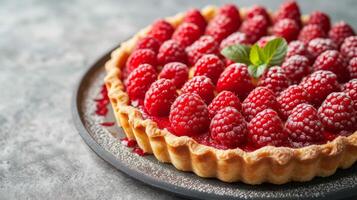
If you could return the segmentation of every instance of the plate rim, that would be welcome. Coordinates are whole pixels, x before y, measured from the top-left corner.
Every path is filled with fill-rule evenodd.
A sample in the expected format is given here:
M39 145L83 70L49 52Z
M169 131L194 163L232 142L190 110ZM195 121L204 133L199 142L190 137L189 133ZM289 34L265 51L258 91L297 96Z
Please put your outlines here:
M111 52L120 46L119 44L115 47L108 51L89 65L88 67L79 78L74 88L71 100L71 107L73 123L79 134L86 144L96 155L116 169L119 170L128 176L148 185L174 194L178 196L186 198L205 199L209 199L213 198L218 199L238 199L235 197L220 195L192 190L183 187L179 187L175 185L160 181L144 173L141 173L128 167L122 163L112 154L106 150L99 144L95 140L90 134L83 122L80 112L80 107L79 102L81 98L80 93L81 88L84 87L86 79L90 74L102 67L104 67L104 63L110 58ZM350 198L357 194L351 194L351 188L345 188L338 191L331 191L322 196L308 198L311 199L326 199L324 198L339 199ZM259 200L259 197L251 197L250 200ZM271 197L264 199L274 200L279 198ZM303 198L306 199L306 197L297 198L287 197L291 199L299 199Z

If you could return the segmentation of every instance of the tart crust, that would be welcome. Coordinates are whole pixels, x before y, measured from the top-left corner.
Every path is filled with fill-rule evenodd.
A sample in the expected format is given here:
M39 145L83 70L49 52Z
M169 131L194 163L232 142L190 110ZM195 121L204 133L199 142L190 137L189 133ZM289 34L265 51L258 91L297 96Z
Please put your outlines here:
M249 184L259 184L266 182L277 184L283 184L292 181L308 181L317 176L325 177L334 174L338 168L347 168L353 165L357 159L357 131L348 137L340 136L333 140L321 145L313 145L301 148L278 147L268 146L259 149L252 152L246 152L238 148L234 149L224 150L217 149L213 147L200 144L188 136L177 137L165 129L160 129L155 122L149 119L143 119L141 112L136 108L130 105L128 94L124 91L124 86L121 80L121 70L139 38L144 37L150 28L150 25L137 33L130 39L122 43L120 47L113 51L110 59L105 66L107 73L105 80L109 98L114 111L117 122L122 126L127 137L136 140L139 146L146 153L153 154L160 162L171 163L178 169L184 171L191 171L201 177L217 178L222 181L227 182L235 182L240 181ZM208 21L217 14L217 8L213 6L209 6L201 10L202 14ZM165 19L176 28L182 21L185 13L180 13L172 17ZM240 9L243 18L244 16L244 9Z

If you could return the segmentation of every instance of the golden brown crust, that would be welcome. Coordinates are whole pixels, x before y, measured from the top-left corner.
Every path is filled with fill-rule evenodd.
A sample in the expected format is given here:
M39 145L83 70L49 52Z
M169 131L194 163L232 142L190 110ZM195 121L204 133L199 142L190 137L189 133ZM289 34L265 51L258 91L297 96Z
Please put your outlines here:
M337 168L347 168L353 165L357 159L357 132L347 137L339 137L332 141L321 145L313 145L302 148L274 147L270 146L264 147L252 152L246 152L240 149L221 150L200 144L191 138L186 136L179 137L172 134L165 129L158 128L157 124L151 120L147 119L143 119L141 112L136 108L129 104L129 98L120 79L121 72L121 68L125 66L126 59L131 52L138 39L146 34L150 27L146 27L127 41L122 43L120 47L112 52L111 58L105 65L107 75L104 80L108 90L108 94L114 111L117 122L122 126L128 138L137 140L138 146L148 153L154 154L157 159L162 162L172 163L178 169L184 171L191 171L202 177L214 177L226 182L235 182L240 181L250 184L260 184L264 182L268 182L276 184L281 184L293 181L308 181L317 176L328 176L334 174ZM210 6L203 9L202 13L208 21L217 13L217 7ZM183 18L183 13L180 13L175 16L166 19L175 27L181 23ZM244 14L244 10L240 12Z

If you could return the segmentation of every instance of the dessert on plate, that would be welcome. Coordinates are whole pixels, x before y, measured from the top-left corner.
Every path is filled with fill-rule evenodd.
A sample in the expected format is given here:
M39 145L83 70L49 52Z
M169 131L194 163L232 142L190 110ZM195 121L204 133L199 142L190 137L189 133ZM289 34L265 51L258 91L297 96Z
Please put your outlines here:
M357 161L357 37L352 27L345 22L331 23L330 18L326 13L317 10L304 17L295 1L286 1L274 13L259 5L248 8L241 8L232 4L227 4L220 7L208 6L201 10L193 9L165 19L160 19L140 31L114 51L106 65L107 74L105 81L109 98L118 122L124 130L127 137L136 141L143 151L154 155L159 161L173 164L178 170L191 171L201 177L213 177L226 182L235 182L239 181L250 184L260 184L264 182L279 184L295 181L308 181L317 176L325 177L334 174L338 168L348 168Z

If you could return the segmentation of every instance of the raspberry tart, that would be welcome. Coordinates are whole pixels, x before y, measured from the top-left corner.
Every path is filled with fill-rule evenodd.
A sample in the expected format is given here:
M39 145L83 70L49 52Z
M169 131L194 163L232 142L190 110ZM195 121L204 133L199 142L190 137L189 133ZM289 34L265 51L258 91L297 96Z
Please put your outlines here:
M325 177L334 174L338 168L348 168L357 161L357 83L355 66L357 47L355 43L356 37L353 28L345 22L331 23L328 15L320 11L315 11L310 15L302 16L296 1L285 1L276 12L270 12L264 7L257 5L244 9L232 4L228 4L221 7L209 6L201 10L193 9L169 18L159 20L140 31L114 51L106 65L107 74L105 81L109 98L117 120L129 139L135 140L145 153L152 154L161 162L171 163L179 170L193 172L201 177L213 177L225 182L235 182L239 181L250 184L260 184L264 182L279 184L295 181L308 181L317 176Z

